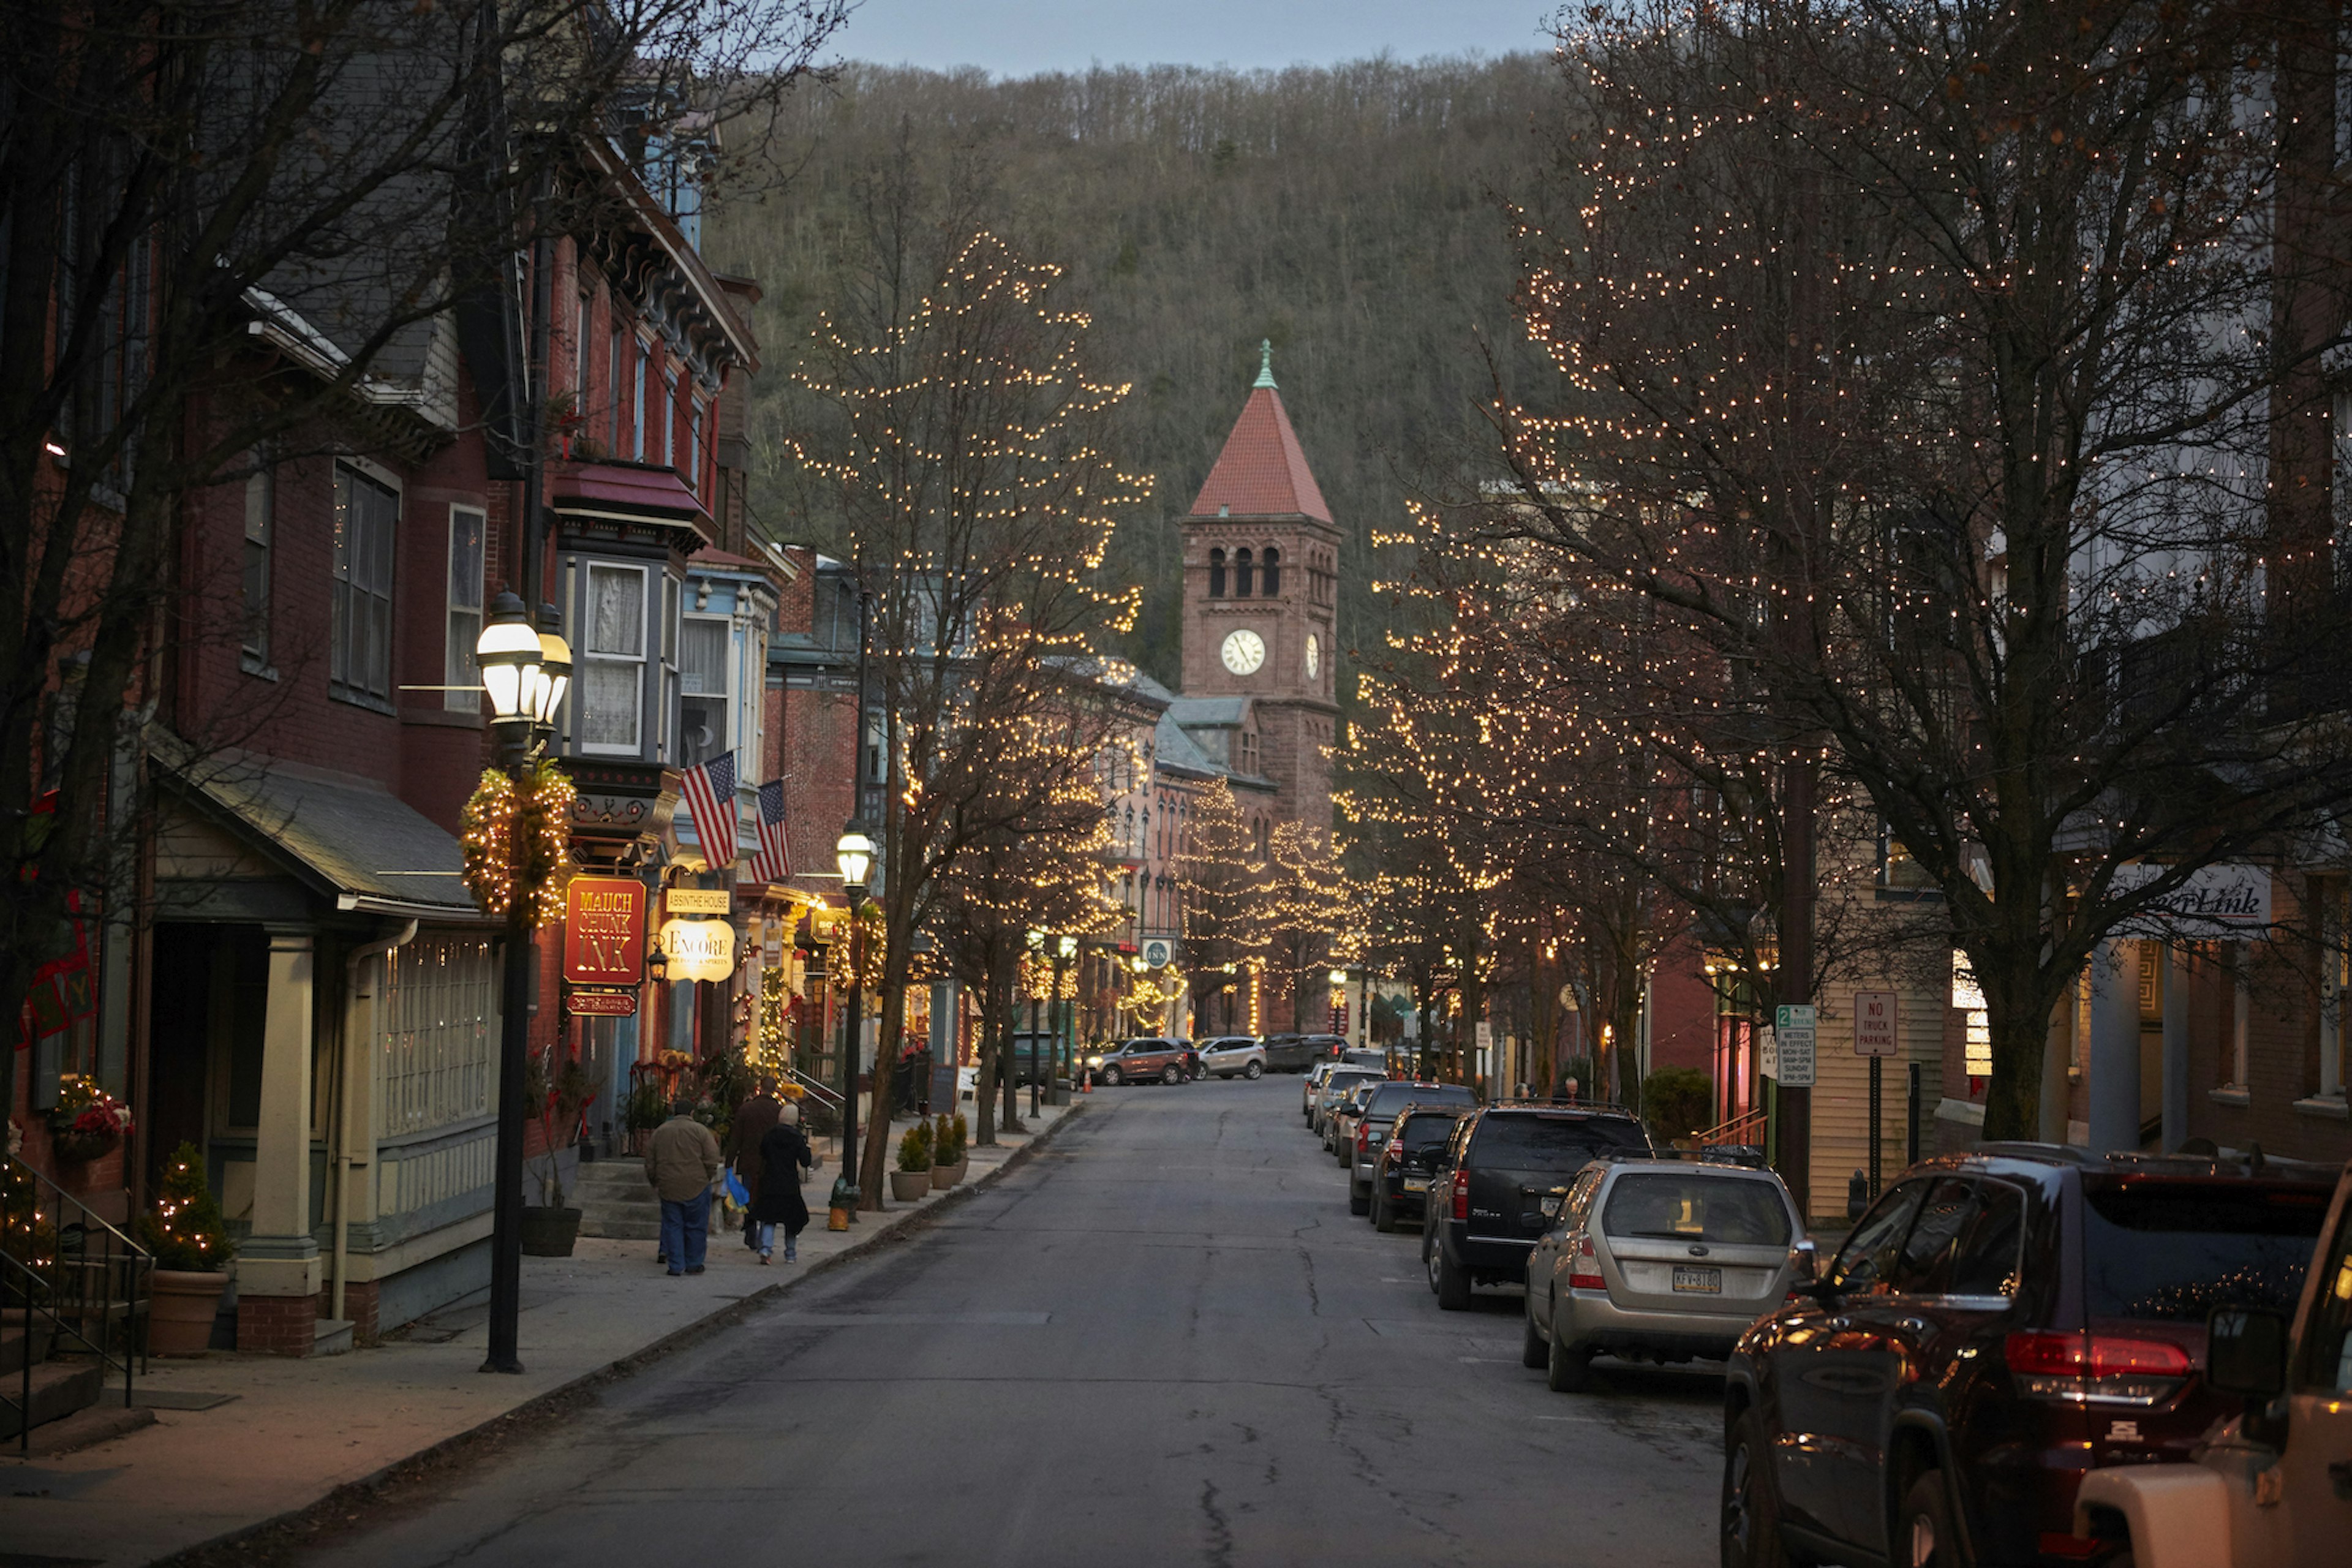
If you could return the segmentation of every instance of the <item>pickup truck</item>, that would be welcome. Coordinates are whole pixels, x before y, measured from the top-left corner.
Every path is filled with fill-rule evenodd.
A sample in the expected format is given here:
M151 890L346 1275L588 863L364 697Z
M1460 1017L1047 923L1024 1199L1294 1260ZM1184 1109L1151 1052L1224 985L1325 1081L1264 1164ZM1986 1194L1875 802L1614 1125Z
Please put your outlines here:
M1265 1071L1300 1073L1307 1072L1317 1061L1329 1058L1332 1037L1290 1034L1268 1037L1264 1041Z
M2215 1390L2246 1399L2243 1416L2217 1424L2190 1463L2104 1467L2084 1475L2074 1506L2074 1536L2086 1542L2085 1558L2128 1568L2329 1568L2347 1562L2347 1527L2352 1527L2352 1165L2339 1178L2292 1327L2280 1311L2252 1306L2219 1306L2208 1319L2207 1383Z

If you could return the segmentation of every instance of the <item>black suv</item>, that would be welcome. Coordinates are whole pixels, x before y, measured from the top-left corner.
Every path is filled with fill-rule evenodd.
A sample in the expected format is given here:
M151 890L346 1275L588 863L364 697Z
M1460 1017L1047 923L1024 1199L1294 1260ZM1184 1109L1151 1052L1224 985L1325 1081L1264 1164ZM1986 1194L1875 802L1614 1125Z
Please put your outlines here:
M1418 1221L1423 1214L1432 1172L1456 1122L1471 1112L1468 1105L1413 1105L1398 1117L1390 1130L1371 1181L1370 1210L1373 1227L1385 1234L1393 1232L1401 1215Z
M1423 1250L1427 1277L1443 1310L1466 1309L1474 1283L1524 1283L1528 1255L1552 1223L1561 1198L1587 1163L1622 1152L1654 1152L1643 1123L1627 1112L1609 1108L1515 1104L1488 1107L1461 1121L1433 1165L1425 1201Z
M2060 1564L2083 1562L2086 1543L2072 1535L2074 1493L2092 1466L2184 1461L2213 1422L2234 1409L2201 1378L2209 1310L2231 1302L2294 1309L2333 1190L2319 1168L2130 1156L2098 1158L2046 1145L1993 1144L1913 1167L1863 1216L1826 1271L1744 1332L1728 1363L1721 1525L1725 1564L1779 1565L1809 1561Z
M1475 1105L1475 1097L1467 1086L1431 1081L1387 1080L1375 1083L1364 1097L1362 1106L1347 1125L1347 1134L1339 1152L1349 1173L1349 1214L1367 1215L1392 1125L1409 1105L1448 1105L1466 1110Z

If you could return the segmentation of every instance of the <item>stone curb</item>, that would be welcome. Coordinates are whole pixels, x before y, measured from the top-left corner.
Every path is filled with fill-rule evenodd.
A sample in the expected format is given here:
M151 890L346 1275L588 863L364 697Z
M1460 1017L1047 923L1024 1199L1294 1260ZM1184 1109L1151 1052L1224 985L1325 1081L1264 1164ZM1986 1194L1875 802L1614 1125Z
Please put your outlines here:
M669 1332L661 1338L381 1468L367 1476L338 1486L311 1503L271 1516L150 1561L146 1568L239 1568L271 1561L282 1546L306 1544L331 1522L329 1516L348 1514L416 1471L575 1403L608 1384L621 1381L737 1323L791 1291L851 1259L915 1231L944 1210L959 1205L1025 1164L1038 1150L1054 1141L1086 1108L1083 1100L1069 1104L1051 1127L1034 1136L995 1168L803 1269ZM273 1532L284 1535L282 1541L261 1540Z

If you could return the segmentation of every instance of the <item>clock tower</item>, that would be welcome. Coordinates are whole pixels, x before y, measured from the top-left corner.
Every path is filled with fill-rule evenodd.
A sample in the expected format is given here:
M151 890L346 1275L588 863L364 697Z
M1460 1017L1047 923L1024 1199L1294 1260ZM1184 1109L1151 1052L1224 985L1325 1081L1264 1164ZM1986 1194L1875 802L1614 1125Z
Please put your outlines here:
M1333 698L1339 534L1281 401L1271 368L1269 344L1262 344L1262 367L1233 429L1188 514L1181 520L1183 558L1182 686L1186 698L1246 698L1255 713L1260 770L1277 785L1277 810L1328 837L1331 823L1330 760L1339 710Z

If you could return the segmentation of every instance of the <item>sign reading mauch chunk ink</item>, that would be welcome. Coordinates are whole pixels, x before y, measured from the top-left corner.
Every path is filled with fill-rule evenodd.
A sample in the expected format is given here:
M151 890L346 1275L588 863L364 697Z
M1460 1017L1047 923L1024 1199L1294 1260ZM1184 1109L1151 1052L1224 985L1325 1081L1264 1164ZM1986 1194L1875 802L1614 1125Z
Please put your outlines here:
M587 986L636 986L642 980L647 889L632 879L583 876L574 878L568 886L563 950L563 979L571 984Z

